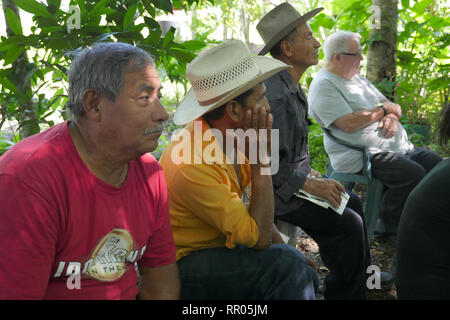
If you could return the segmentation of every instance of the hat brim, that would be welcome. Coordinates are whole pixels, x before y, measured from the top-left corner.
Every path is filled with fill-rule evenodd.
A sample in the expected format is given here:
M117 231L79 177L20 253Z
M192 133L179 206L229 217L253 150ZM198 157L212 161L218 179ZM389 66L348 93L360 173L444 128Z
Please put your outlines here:
M299 25L304 22L308 21L309 20L325 8L320 7L313 10L305 14L294 21L288 25L284 28L278 33L269 41L265 45L260 51L258 54L262 56L267 54L273 46L283 39L285 37Z
M197 100L194 90L191 88L179 105L174 115L174 123L177 125L184 125L196 119L222 105L236 97L277 73L291 67L280 61L272 58L259 56L253 56L254 61L260 72L257 76L239 87L231 91L215 102L208 105L200 105Z

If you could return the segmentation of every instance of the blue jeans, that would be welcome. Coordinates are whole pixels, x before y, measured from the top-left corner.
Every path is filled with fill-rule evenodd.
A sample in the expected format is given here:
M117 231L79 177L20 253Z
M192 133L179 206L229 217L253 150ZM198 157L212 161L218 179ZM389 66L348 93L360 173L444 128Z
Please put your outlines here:
M302 253L291 246L280 244L273 244L266 250L256 250L241 246L231 249L223 247L195 251L177 261L180 274L181 284L181 299L222 300L243 300L247 299L254 300L310 300L315 299L319 282L317 274L308 264Z

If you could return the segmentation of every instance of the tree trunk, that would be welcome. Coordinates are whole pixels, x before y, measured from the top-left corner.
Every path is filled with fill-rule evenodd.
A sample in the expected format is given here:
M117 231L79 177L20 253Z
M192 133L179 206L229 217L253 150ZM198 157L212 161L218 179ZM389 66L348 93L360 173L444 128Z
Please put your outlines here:
M372 5L373 14L371 22L372 22L370 37L375 38L378 33L379 35L378 39L370 43L367 54L367 78L373 82L381 82L384 78L395 82L396 60L397 28L398 12L398 0L373 0ZM385 93L389 99L393 99L394 94L394 90Z
M223 31L223 41L226 41L228 38L228 31L226 23L226 19L225 17L222 19L223 23L222 21Z
M19 115L17 118L19 122L19 131L21 138L24 138L39 132L40 131L34 108L33 101L30 99L19 98ZM16 80L14 84L16 86L16 90L22 93L22 97L28 96L26 92L31 93L31 85L30 81L24 81L28 72L27 69L28 60L26 51L25 49L12 65L12 70L14 70ZM20 20L19 10L13 0L2 0L3 8L3 12L6 24L7 36L11 38L14 34L10 27L6 18L6 7L12 10Z
M241 34L243 37L247 45L248 44L250 43L249 34L249 20L247 16L246 15L246 0L242 0L241 3L239 11L240 17L240 28Z

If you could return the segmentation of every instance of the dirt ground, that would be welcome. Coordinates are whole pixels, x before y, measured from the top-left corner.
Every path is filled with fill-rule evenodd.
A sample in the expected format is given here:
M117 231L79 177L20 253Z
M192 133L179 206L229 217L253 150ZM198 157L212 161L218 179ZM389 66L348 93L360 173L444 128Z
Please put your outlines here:
M396 252L396 248L389 242L381 238L375 236L370 242L371 264L379 266L380 270L394 274L395 270ZM297 248L303 252L305 256L311 260L316 266L320 281L320 283L318 299L323 299L323 281L329 270L324 266L320 257L319 248L315 241L302 231L297 239ZM378 289L368 290L367 300L392 300L396 299L396 291L394 285L391 290L376 290ZM365 199L365 186L361 185L357 185L354 190L364 203Z

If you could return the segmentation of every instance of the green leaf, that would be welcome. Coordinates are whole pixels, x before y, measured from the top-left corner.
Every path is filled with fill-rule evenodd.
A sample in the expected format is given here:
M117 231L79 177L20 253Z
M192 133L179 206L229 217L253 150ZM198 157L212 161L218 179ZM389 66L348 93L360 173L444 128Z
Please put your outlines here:
M159 43L160 42L161 34L161 30L159 29L155 29L151 31L145 42L147 43L148 42L155 44L155 45Z
M445 25L445 20L443 18L434 16L431 16L429 19L430 24L434 30L438 30Z
M99 35L99 36L94 39L93 43L98 42L104 41L105 40L113 35L118 34L118 32L110 32L112 33L107 33Z
M48 27L42 27L41 30L43 34L46 34L59 31L61 30L61 26L52 26Z
M339 13L342 11L344 11L351 6L356 2L360 1L358 0L331 0L332 4L333 12Z
M25 49L24 47L15 47L12 49L7 51L5 55L4 64L5 65L11 64L15 62L20 55Z
M156 29L160 30L160 26L158 22L154 19L149 17L144 17L144 20L146 24L149 29Z
M9 80L5 77L1 76L3 77L0 77L0 83L3 87L8 89L12 92L15 92L16 90L16 88L14 84Z
M206 45L207 44L202 41L196 40L190 40L182 43L182 46L187 49L192 51L196 51L201 49L205 47Z
M148 6L146 9L146 10L150 15L151 17L155 18L156 16L156 12L154 7L152 6Z
M46 46L54 50L61 50L70 47L70 44L67 40L59 38L53 38L55 39L50 39L46 40Z
M433 80L428 83L428 86L429 90L438 91L438 90L442 90L448 88L448 77L442 77Z
M402 7L405 8L403 9L409 8L409 0L401 0Z
M14 2L17 6L23 10L36 15L37 16L51 17L52 16L45 5L42 3L37 1L31 0L14 0Z
M97 12L98 15L109 15L115 13L117 13L117 11L111 8L105 7L104 8L100 8Z
M27 39L28 38L22 35L16 35L9 38L2 39L2 40L0 43L0 51L7 50L11 49L11 45L14 46L18 46L23 45L26 41ZM6 47L8 49L3 49Z
M161 9L167 13L170 12L171 14L173 10L172 3L170 0L160 0L159 3L159 5L157 7Z
M35 19L38 23L40 28L47 27L55 26L59 26L60 27L56 18L52 17L36 17Z
M102 1L97 2L93 8L90 12L90 14L92 17L95 16L99 16L100 14L100 12L99 11L106 6L107 2L108 4L110 0L100 0Z
M169 46L167 45L172 42L174 38L175 30L177 30L173 27L170 27L170 28L166 34L163 41L163 46L165 47Z
M20 20L17 16L10 8L6 7L5 14L7 23L13 32L17 35L22 35L23 33L21 24Z
M81 17L82 15L83 17L86 13L85 2L85 0L77 0L76 3L77 3L80 10Z
M59 9L60 8L61 0L47 0L47 2L49 6L51 5L55 7L57 9Z
M423 0L418 2L413 6L412 11L413 11L419 15L422 15L426 9L434 0Z
M123 31L127 31L132 24L135 16L136 15L137 5L131 5L133 6L129 7L125 15L123 22Z
M172 49L168 49L167 53L172 56L176 58L179 62L189 63L190 62L195 58L195 54L185 50L181 50L176 48L170 48Z
M313 24L317 29L320 25L321 26L327 29L331 29L335 24L335 21L331 18L322 13L323 14L320 14L314 18L314 22L310 23Z

